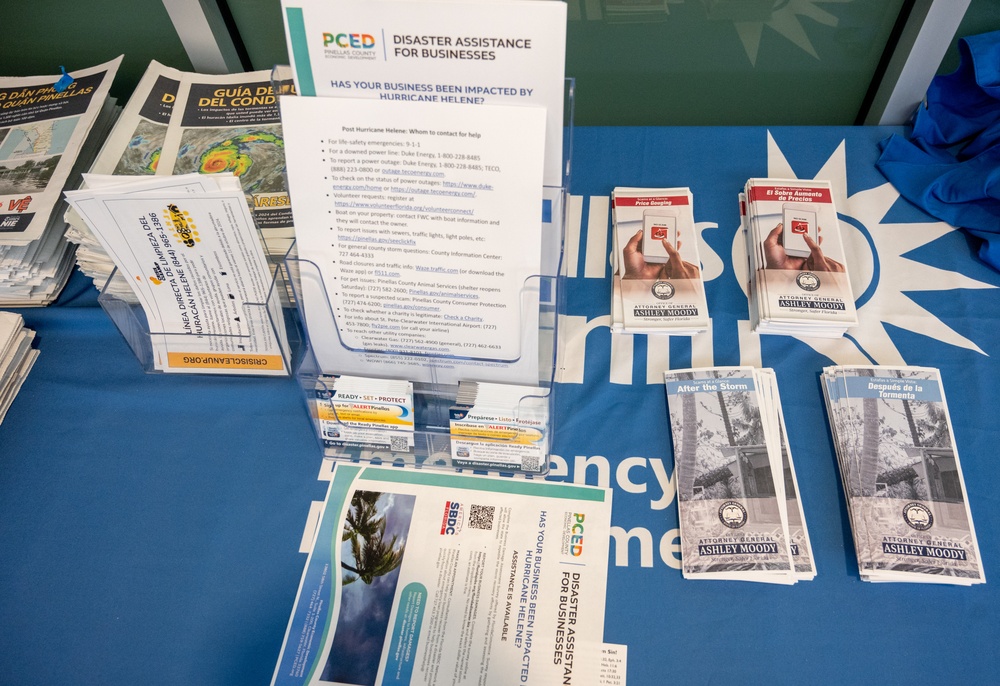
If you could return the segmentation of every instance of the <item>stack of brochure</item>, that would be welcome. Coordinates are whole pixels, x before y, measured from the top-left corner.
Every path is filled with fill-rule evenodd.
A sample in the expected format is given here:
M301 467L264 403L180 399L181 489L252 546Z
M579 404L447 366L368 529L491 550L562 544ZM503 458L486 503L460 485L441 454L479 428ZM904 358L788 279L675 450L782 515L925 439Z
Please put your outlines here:
M146 329L139 331L117 322L134 350L152 348L151 370L185 373L224 373L287 375L288 345L279 295L272 288L272 274L242 190L235 176L190 174L158 178L89 177L95 187L66 193L67 199L109 255L133 294L127 302L141 305Z
M709 318L698 248L699 237L694 225L692 193L686 188L648 189L647 188L614 188L612 197L614 232L614 272L612 286L612 331L631 333L666 333L680 335L691 335L707 330Z
M682 551L682 572L685 578L705 578L789 584L814 578L816 574L773 370L747 367L722 367L673 371L664 373L673 441Z
M80 174L93 160L118 111L108 93L122 57L120 57L109 62L62 76L0 78L0 98L4 106L0 115L0 306L22 307L48 305L57 298L73 270L73 246L63 238L66 230L62 192L79 184Z
M277 102L270 81L270 71L218 76L182 72L152 61L91 168L92 173L104 175L139 176L197 173L207 174L230 173L238 176L254 219L264 237L271 258L283 257L293 242L291 207L284 175L285 168L284 145ZM71 227L67 237L79 244L77 262L83 272L92 278L99 289L104 287L114 266L99 240L93 236L85 223L71 211L65 216Z
M969 585L986 582L940 375L937 369L912 367L841 366L824 368L823 388L853 532L861 579L874 582L899 581Z
M488 383L460 382L455 404L450 410L450 427L453 465L460 467L506 471L521 471L529 473L546 473L548 468L549 412L550 393L546 389L538 387Z
M370 378L342 375L320 375L316 381L313 395L309 403L326 455L340 455L339 447L387 449L393 452L409 453L414 445L413 384L404 380Z
M39 351L31 347L35 334L24 326L23 319L20 314L0 311L0 423L1 423L38 355Z
M858 325L858 321L831 186L828 181L768 179L749 179L740 197L741 217L748 261L750 314L753 330L762 333L836 338L842 336L847 328Z

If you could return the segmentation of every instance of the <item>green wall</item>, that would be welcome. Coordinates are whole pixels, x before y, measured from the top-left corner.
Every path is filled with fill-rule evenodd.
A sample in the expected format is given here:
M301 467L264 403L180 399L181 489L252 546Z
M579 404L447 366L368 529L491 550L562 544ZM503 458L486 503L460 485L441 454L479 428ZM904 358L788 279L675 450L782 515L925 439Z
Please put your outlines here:
M904 0L568 0L567 75L577 78L576 123L580 125L656 125L853 124ZM230 0L229 7L255 68L266 68L288 59L277 0Z
M97 0L93 2L69 2L58 0L35 0L19 2L5 0L4 5L17 5L17 12L3 12L3 36L0 40L0 75L11 76L58 74L60 65L70 71L91 66L124 54L124 59L112 88L112 94L124 101L128 98L152 59L182 70L192 70L191 63L160 0Z
M957 45L958 39L968 36L1000 30L1000 0L972 0L953 41L939 68L938 73L943 74L951 73L958 68L960 61Z
M568 0L567 74L577 79L576 121L577 125L644 125L853 124L905 0ZM193 69L160 0L99 0L95 3L72 3L62 0L30 2L30 16L11 30L9 17L0 47L0 74L9 75L56 73L60 64L72 70L126 54L112 93L127 98L151 58L183 70ZM288 62L279 0L228 0L228 7L254 70ZM973 0L958 35L967 35L1000 28L1000 0ZM942 65L942 72L954 70L958 61L954 45Z

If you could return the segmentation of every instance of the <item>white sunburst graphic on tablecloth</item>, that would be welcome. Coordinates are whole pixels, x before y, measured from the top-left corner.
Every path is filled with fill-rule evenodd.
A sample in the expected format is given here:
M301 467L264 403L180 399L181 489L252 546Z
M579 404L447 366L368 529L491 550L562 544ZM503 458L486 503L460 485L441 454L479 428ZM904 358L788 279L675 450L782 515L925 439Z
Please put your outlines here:
M751 63L755 66L765 25L780 34L813 57L820 59L799 17L805 17L814 22L830 27L837 27L838 18L817 5L836 3L850 3L854 0L775 0L774 5L770 10L768 19L756 21L735 21L734 25Z
M907 363L888 333L886 324L931 337L945 343L984 354L983 350L908 297L905 292L995 288L990 284L973 279L957 272L940 269L905 257L908 252L927 244L956 229L943 222L931 221L924 223L882 223L883 218L900 196L897 190L888 183L847 196L847 171L845 146L843 141L813 178L831 181L834 200L840 216L840 228L858 311L860 326L850 328L843 339L798 338L818 352L830 358L835 364L870 364L894 365ZM772 136L768 132L768 178L798 178ZM742 235L738 231L733 244L733 264L743 266L736 272L745 292L746 260Z

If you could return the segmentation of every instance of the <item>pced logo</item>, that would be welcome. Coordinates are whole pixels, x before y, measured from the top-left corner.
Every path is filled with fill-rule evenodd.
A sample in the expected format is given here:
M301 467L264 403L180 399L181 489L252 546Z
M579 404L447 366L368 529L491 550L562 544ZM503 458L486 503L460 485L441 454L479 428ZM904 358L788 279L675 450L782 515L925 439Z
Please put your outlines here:
M578 557L582 555L584 539L584 528L585 514L579 513L573 513L571 517L572 524L570 530L570 552L572 556Z
M332 46L341 48L364 49L373 49L377 43L372 35L364 33L323 33L323 44L325 49Z
M452 501L445 502L444 512L441 530L441 535L455 535L462 529L462 507L460 503Z

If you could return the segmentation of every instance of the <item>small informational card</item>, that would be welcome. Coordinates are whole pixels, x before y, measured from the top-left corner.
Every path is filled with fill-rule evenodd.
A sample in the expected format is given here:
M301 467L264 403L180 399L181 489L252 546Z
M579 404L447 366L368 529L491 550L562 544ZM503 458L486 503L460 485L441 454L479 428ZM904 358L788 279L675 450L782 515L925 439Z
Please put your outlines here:
M597 677L597 686L626 686L627 662L627 645L617 644L604 644L600 650L600 660Z
M394 354L379 369L380 375L454 384L474 367L473 378L529 383L538 381L538 322L542 240L541 235L542 173L545 112L541 108L485 105L464 109L440 104L284 96L281 100L290 190L295 200L296 236L302 275L301 303L318 360L323 371L371 375L370 354ZM454 359L457 365L438 374L405 368L421 356Z
M324 448L329 449L352 447L388 449L394 452L409 452L414 444L413 386L409 381L342 376L321 375L317 380L310 404Z
M567 4L548 0L516 0L501 2L374 0L363 2L329 2L325 0L283 0L286 37L299 94L420 104L444 104L456 110L459 117L471 116L479 105L528 105L546 110L544 185L562 186L562 152ZM527 152L527 141L517 148Z
M597 659L603 639L612 491L588 486L443 473L426 470L368 467L340 464L335 468L317 534L299 588L271 684L279 686L310 684L401 684L419 685L471 683L493 686L517 684L597 683Z
M287 343L279 301L271 293L272 275L242 191L220 190L214 179L173 177L167 179L139 178L134 181L142 192L129 191L124 177L121 185L66 193L69 201L112 256L143 308L148 323L156 370L173 372L287 375L284 353Z
M549 423L549 405L551 398L547 389L536 387L464 382L460 384L455 406L450 409L450 425L452 460L453 466L487 470L516 471L538 474L548 470Z

